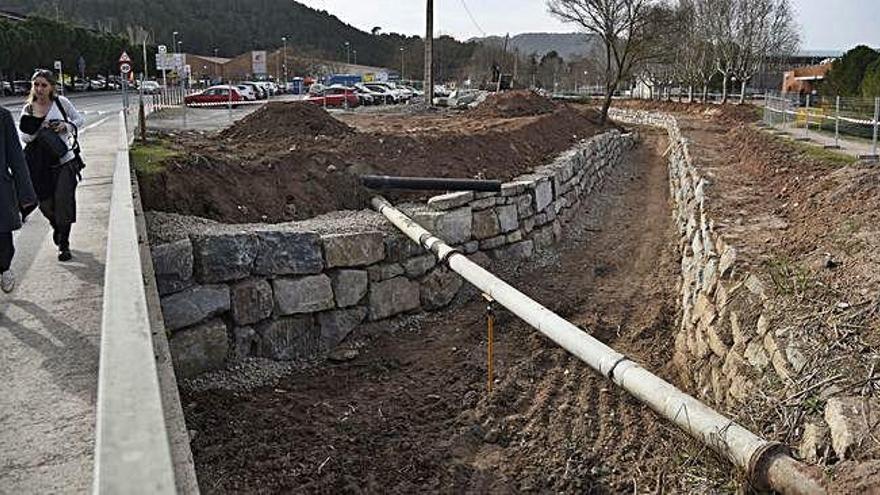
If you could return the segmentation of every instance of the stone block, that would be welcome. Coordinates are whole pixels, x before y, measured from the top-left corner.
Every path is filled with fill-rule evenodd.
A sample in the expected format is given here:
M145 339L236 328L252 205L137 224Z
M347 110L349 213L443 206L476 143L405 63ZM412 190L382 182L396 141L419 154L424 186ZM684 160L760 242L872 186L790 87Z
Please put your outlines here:
M852 457L853 449L876 433L876 426L880 421L880 400L860 397L833 397L828 400L825 408L824 417L830 431L831 441L832 446L839 459L844 460Z
M326 274L295 278L286 278L273 280L276 313L280 315L287 315L317 312L334 308L335 303L331 280Z
M707 296L711 296L715 291L718 280L718 262L716 258L710 258L705 265L702 274L702 290Z
M230 297L229 288L223 284L213 286L196 286L181 292L176 293L161 299L161 306L166 328L171 331L194 325L211 317L224 313L230 309Z
M517 206L515 205L506 205L502 206L498 206L495 208L498 218L500 229L502 233L510 232L519 228Z
M513 259L524 260L532 257L534 253L534 242L531 240L526 240L513 244L509 245L490 251L490 256L495 259Z
M478 251L468 256L468 259L474 263L482 267L487 269L491 267L491 260L487 254Z
M469 206L452 210L444 211L423 211L417 212L413 215L413 219L420 225L439 238L450 244L457 244L469 241L472 236L472 210Z
M498 248L506 244L506 235L501 235L491 238L480 241L479 245L481 250L485 251Z
M793 377L788 363L777 338L771 333L766 333L763 339L764 348L768 355L775 371L784 381L788 381Z
M459 275L444 267L442 267L433 271L422 280L420 287L420 298L423 308L427 310L435 310L446 306L451 302L463 285L463 280Z
M335 297L337 307L343 308L355 305L361 301L367 293L369 281L369 276L367 271L359 270L341 270L330 273L332 289Z
M402 265L398 263L386 264L374 265L367 268L370 282L378 282L390 279L404 274L405 271Z
M485 210L486 209L491 208L497 205L501 199L496 197L490 197L473 201L470 205L473 211Z
M722 327L716 325L710 324L705 327L705 331L708 339L708 344L713 353L720 358L724 358L728 355L729 347L733 342L726 342L729 340L721 331Z
M502 184L501 191L501 197L508 197L520 195L527 191L527 183L519 181L513 181L511 182L507 182Z
M720 277L724 277L730 273L735 263L737 257L737 253L736 249L730 246L726 246L726 248L722 252L719 263L719 267L718 271Z
M542 212L553 202L553 195L552 186L550 180L541 180L536 182L534 191L535 197L535 207L537 212Z
M256 233L259 241L258 253L254 265L254 273L265 276L319 274L323 269L324 263L321 248L320 235L309 232L261 231Z
M486 239L497 236L502 232L497 214L494 209L491 209L473 212L473 237L479 240Z
M384 238L386 254L385 262L399 262L425 253L425 251L421 246L404 235L396 233L394 234L387 234L383 236Z
M477 252L479 249L479 242L475 240L466 243L462 245L461 250L466 254L471 254Z
M226 326L222 320L216 319L174 334L170 338L169 344L177 378L185 379L194 377L204 372L223 368L228 351L228 339Z
M342 267L353 267L370 265L383 260L385 256L385 247L382 232L364 232L360 233L340 234L327 235L322 237L327 268Z
M522 230L515 230L505 236L505 243L510 244L518 242L523 240L524 236Z
M320 329L315 323L312 315L307 315L266 321L256 326L256 331L259 336L260 354L263 357L276 360L292 360L316 356L324 350L322 345Z
M528 194L524 194L510 199L515 199L514 203L516 206L518 215L521 220L536 215L533 198Z
M236 327L233 331L233 344L232 355L234 359L239 360L260 355L260 341L259 336L252 326Z
M420 277L427 273L432 268L436 265L436 257L432 254L426 254L421 256L409 259L403 262L403 266L407 276L410 278L415 278Z
M523 233L526 235L530 234L534 229L536 224L534 216L533 217L526 218L522 221L522 225Z
M751 273L746 279L744 284L747 289L753 294L758 297L762 300L767 300L768 298L765 287L763 283L758 277Z
M420 292L418 284L410 281L404 277L397 277L385 281L372 283L369 293L370 320L378 320L416 309L420 307Z
M192 240L194 260L194 272L197 279L202 283L208 284L231 281L246 278L251 274L258 250L259 242L256 234L246 233L225 233L193 236Z
M274 300L271 286L267 280L248 280L237 283L230 287L231 310L234 321L239 325L249 325L270 317L274 306Z
M317 314L317 321L320 328L320 336L323 348L329 351L333 349L341 343L351 332L358 325L365 320L368 310L364 307L355 307L355 308L325 312Z
M188 238L174 242L153 247L151 252L159 295L163 296L183 290L190 287L194 284L193 275L193 251L191 242Z
M474 200L474 191L461 191L459 192L453 192L429 198L427 202L428 206L436 210L448 210L461 207Z
M531 236L537 250L542 251L551 248L554 244L555 240L554 238L552 226L548 226L534 230Z
M747 345L744 357L752 366L761 371L767 368L770 363L769 358L761 342L756 340Z
M830 441L829 428L825 425L815 422L809 422L805 424L801 442L798 451L801 459L811 464L817 464L824 458L827 452Z

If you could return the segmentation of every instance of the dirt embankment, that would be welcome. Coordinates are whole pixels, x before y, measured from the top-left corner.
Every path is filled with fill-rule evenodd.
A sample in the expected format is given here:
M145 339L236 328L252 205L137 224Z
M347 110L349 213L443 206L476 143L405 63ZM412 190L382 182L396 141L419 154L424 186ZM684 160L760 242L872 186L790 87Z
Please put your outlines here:
M225 390L183 391L188 427L199 432L193 448L199 479L205 492L324 493L623 493L713 491L731 489L730 470L671 426L506 311L499 311L496 326L495 391L486 396L485 303L475 296L463 305L436 313L359 329L350 345L362 344L360 356L350 363L323 365L293 374L250 394ZM676 236L669 219L665 160L660 156L666 141L654 135L610 177L602 194L591 197L558 254L549 254L526 267L493 267L505 278L577 325L664 376L676 375L668 368L673 347L677 264L672 249Z
M271 103L218 135L186 134L163 138L166 146L173 148L178 154L164 161L162 172L139 174L145 209L194 215L230 223L253 222L279 222L304 219L333 210L365 208L370 193L359 185L360 174L509 179L544 164L579 140L601 132L594 111L555 104L548 100L527 98L512 112L516 117L491 117L464 113L388 115L374 113L344 117L355 126L351 127L317 107L300 103ZM502 107L489 103L490 114Z
M776 337L787 343L785 352L792 369L790 379L775 379L771 371L757 377L762 389L736 412L737 419L754 431L762 431L766 438L796 447L802 444L806 424L823 425L826 405L833 398L856 399L870 411L880 398L876 374L880 353L880 170L875 165L862 163L809 144L796 143L751 126L699 111L676 111L683 134L690 140L690 150L710 181L707 191L709 215L716 223L716 230L738 249L738 264L766 281L773 305L767 316ZM880 486L877 472L851 471L855 462L880 460L880 446L874 424L869 433L859 438L843 463L828 443L820 445L819 461L841 483L834 487L840 493L863 491L847 487ZM870 421L867 415L857 421Z

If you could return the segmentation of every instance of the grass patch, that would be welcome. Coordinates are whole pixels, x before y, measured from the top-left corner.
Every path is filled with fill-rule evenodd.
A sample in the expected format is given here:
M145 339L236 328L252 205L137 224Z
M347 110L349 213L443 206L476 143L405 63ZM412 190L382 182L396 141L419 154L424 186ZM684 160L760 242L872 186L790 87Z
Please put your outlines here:
M830 163L839 166L849 166L858 162L857 158L849 155L802 142L793 141L792 143L797 150L806 157L816 160Z
M165 168L165 164L168 159L180 156L179 152L169 147L168 144L162 141L150 141L143 144L136 144L130 151L130 160L135 171L140 175L152 175L162 172Z

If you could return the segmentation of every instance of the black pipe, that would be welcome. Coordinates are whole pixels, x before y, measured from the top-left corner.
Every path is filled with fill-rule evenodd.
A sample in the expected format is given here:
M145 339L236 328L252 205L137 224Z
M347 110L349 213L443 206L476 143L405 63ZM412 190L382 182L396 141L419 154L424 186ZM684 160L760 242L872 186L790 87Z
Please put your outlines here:
M361 179L363 186L373 189L396 189L421 190L466 191L497 192L501 191L501 181L494 180L457 179L416 177L403 177L372 175L362 175Z

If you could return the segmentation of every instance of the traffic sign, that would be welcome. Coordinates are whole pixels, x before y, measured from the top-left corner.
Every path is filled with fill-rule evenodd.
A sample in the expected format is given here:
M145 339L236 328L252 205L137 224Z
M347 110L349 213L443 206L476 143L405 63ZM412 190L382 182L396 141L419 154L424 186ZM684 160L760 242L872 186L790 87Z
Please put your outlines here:
M131 72L131 65L128 63L121 63L120 66L120 72L123 74L127 74Z
M118 61L119 64L130 63L132 61L128 54L124 51L123 51Z
M163 55L167 53L167 49L166 45L158 45L158 53Z
M54 61L54 66L55 70L61 70L62 68L62 61L58 60Z

